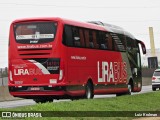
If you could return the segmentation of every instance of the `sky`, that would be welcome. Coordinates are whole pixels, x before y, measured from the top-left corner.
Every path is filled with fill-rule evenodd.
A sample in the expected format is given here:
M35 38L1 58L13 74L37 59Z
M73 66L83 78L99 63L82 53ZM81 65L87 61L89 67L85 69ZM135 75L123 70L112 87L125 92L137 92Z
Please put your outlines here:
M153 27L154 33L155 47L160 49L160 0L1 0L0 3L0 52L0 68L7 67L8 65L8 47L9 29L10 25L13 20L21 18L40 17L60 17L80 21L84 22L87 21L101 21L107 23L116 25L121 27L132 34L138 39L143 41L148 49L150 48L149 27Z

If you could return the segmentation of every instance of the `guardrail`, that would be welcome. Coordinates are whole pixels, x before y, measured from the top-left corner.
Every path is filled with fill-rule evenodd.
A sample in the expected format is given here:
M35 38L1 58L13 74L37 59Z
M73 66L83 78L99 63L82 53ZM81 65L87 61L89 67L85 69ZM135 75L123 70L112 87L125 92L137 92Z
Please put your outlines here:
M5 78L0 78L0 101L14 100L17 100L22 98L20 98L11 96L8 89L8 77L3 77Z
M0 78L0 101L4 101L9 100L7 101L12 100L17 100L22 98L20 98L11 96L8 89L8 77L4 77L6 78ZM142 84L143 86L150 85L151 85L151 78L149 77L143 77L142 80Z

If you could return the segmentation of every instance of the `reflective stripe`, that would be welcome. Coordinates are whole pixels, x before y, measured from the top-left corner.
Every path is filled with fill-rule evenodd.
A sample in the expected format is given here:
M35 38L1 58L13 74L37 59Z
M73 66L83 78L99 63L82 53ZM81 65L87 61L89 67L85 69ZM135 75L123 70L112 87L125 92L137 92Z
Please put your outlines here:
M43 74L50 74L50 72L40 63L34 60L27 60L33 63L35 65L40 69L41 69Z

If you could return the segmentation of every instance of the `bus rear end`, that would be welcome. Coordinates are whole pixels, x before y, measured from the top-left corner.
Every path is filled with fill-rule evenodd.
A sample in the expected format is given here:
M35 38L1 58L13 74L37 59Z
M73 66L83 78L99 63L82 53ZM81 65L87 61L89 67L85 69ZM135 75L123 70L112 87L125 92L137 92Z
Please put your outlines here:
M10 35L9 40L10 38L9 47L9 88L10 94L17 97L28 98L35 98L41 100L45 97L49 100L54 96L58 96L63 95L65 94L65 90L63 86L63 73L62 68L63 70L63 64L58 53L58 49L54 50L57 44L58 39L59 39L57 30L58 28L58 22L56 21L33 20L35 21L28 20L24 20L22 21L16 21L11 24L10 31ZM43 100L44 101L47 99Z

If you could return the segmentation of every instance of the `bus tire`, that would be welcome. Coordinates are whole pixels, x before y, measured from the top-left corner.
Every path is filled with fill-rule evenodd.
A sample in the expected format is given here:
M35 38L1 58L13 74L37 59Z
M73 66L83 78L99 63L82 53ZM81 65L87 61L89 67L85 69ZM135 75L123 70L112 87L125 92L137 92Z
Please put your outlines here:
M117 97L125 95L131 95L132 90L132 86L131 82L129 83L128 84L128 91L124 93L117 93L116 96Z
M153 89L151 90L156 91L156 88L154 87L151 88Z
M37 98L39 99L33 99L36 103L40 103L53 102L53 99L51 98L45 98L47 99L41 98Z
M91 82L89 82L86 84L85 93L85 98L88 99L92 99L94 97L93 88L93 84L92 86Z
M117 93L116 96L117 97L124 95L124 93Z

